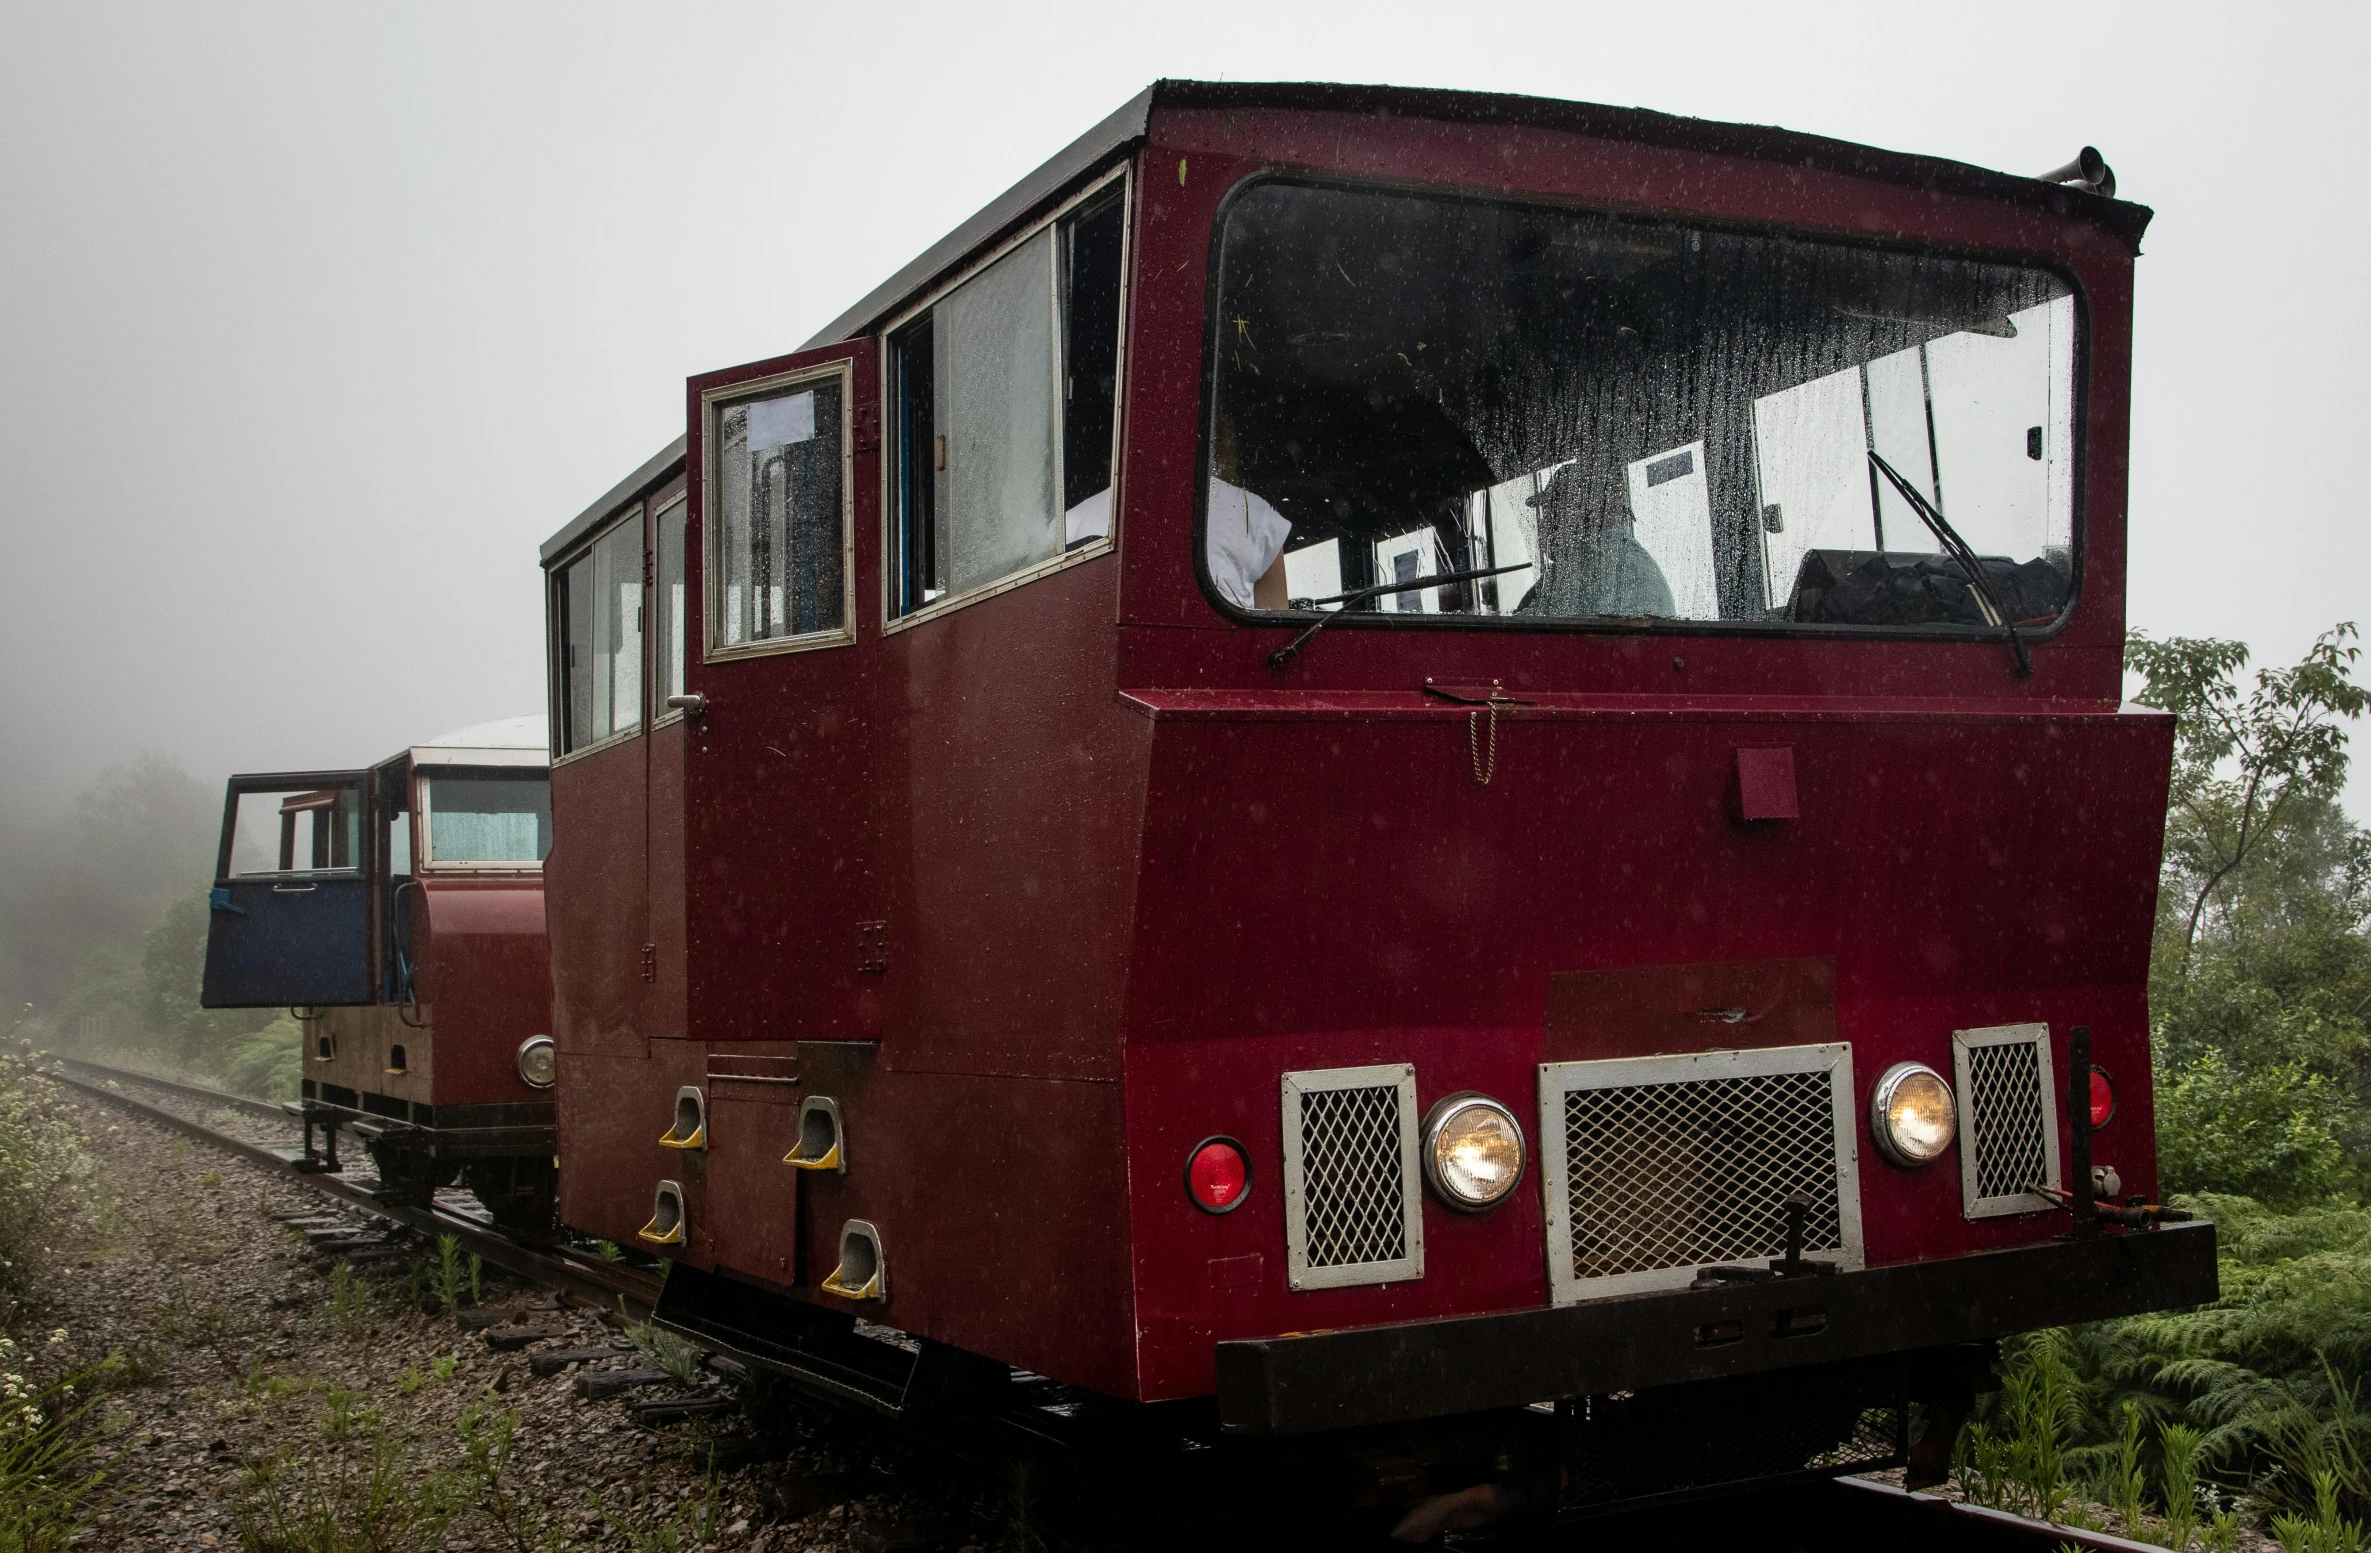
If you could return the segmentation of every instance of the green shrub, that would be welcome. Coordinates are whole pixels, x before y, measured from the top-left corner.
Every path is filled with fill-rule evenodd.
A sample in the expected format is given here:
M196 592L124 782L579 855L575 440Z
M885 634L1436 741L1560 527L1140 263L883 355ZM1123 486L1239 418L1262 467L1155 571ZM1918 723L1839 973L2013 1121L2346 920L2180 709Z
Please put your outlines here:
M232 1090L264 1100L290 1100L298 1097L302 1074L303 1032L300 1022L285 1013L260 1030L228 1039L219 1064L225 1084Z
M91 1227L98 1191L96 1166L83 1151L78 1127L66 1108L61 1088L38 1069L37 1055L28 1043L18 1043L13 1051L0 1052L0 1327L41 1306L56 1275Z
M88 1403L76 1400L77 1388L97 1378L88 1374L43 1386L33 1379L21 1349L7 1337L0 1337L0 1549L7 1553L48 1553L65 1548L87 1522L104 1474L90 1465L91 1440L86 1428Z
M2294 1060L2253 1068L2237 1066L2211 1045L2190 1061L2160 1074L2157 1096L2160 1176L2166 1191L2214 1190L2247 1195L2275 1205L2294 1206L2321 1200L2348 1184L2351 1175L2340 1138L2347 1098L2335 1083Z

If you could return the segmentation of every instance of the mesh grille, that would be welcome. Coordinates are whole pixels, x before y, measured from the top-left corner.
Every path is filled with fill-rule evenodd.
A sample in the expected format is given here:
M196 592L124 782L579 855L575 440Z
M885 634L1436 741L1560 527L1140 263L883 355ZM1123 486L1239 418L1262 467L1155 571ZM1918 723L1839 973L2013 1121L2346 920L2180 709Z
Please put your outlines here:
M2049 1178L2044 1136L2045 1118L2037 1042L2018 1042L1973 1047L1968 1051L1970 1132L1974 1151L1975 1196L1979 1199L2014 1196Z
M1786 1072L1567 1092L1563 1103L1573 1278L1580 1280L1778 1255L1785 1250L1785 1198L1800 1190L1812 1202L1805 1233L1806 1251L1835 1251L1843 1246L1830 1078L1826 1072Z
M1306 1227L1306 1264L1314 1269L1399 1260L1408 1255L1398 1092L1396 1085L1312 1091L1301 1096L1300 1124Z

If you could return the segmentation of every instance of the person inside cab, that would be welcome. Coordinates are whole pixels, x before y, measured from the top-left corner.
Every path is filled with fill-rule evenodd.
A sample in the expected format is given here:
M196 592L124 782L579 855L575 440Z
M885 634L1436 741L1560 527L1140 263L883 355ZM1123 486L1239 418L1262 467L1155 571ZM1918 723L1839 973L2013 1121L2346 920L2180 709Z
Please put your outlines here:
M1660 565L1635 536L1625 466L1581 460L1559 466L1545 487L1528 500L1535 510L1544 575L1515 611L1517 615L1667 617L1676 615L1672 591Z

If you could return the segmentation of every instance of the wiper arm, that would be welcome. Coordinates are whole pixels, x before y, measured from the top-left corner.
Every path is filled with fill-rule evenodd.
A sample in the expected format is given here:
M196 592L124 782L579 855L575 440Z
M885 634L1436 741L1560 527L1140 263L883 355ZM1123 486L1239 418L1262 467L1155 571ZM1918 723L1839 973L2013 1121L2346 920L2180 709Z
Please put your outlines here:
M1880 455L1871 448L1866 456L1910 505L1951 557L1961 564L1984 609L2005 632L2016 659L2016 672L2022 677L2030 677L2033 671L2029 653L2016 625L1998 597L1971 548L1938 510Z
M1281 669L1292 661L1315 635L1335 618L1355 605L1377 597L1478 579L1530 568L1533 563L1526 561L1499 567L1461 571L1375 585L1324 598L1290 600L1294 610L1311 609L1327 604L1340 604L1342 609L1322 614L1290 643L1272 652L1266 660L1272 670Z

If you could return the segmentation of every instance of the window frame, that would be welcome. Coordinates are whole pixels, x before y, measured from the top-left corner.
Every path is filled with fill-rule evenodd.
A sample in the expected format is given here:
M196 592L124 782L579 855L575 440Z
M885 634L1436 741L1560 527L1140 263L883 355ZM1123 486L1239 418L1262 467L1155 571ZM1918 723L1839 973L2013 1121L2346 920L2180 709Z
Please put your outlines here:
M239 880L308 880L373 878L376 873L376 857L370 834L372 827L367 817L360 822L356 861L344 867L274 869L235 874L230 870L235 854L240 799L250 794L290 793L348 787L355 789L358 811L366 815L370 807L372 767L338 771L234 774L227 782L223 822L217 842L213 881L218 887Z
M1080 564L1114 554L1119 548L1125 475L1124 448L1132 292L1131 266L1136 193L1133 156L1098 174L1036 218L971 256L966 263L892 316L878 330L881 448L879 617L884 636L906 630ZM901 514L898 507L899 460L895 443L899 388L894 337L944 299L1004 257L1102 196L1117 183L1121 220L1120 270L1111 457L1112 518L1106 534L995 581L944 597L903 615L893 613L892 573ZM1062 437L1055 436L1054 488L1060 501L1066 475ZM1052 279L1059 345L1063 302L1058 256Z
M687 612L696 596L690 575L690 519L687 491L679 488L649 515L646 528L648 618L659 615L659 561L658 524L671 513L680 512L679 522L684 525L686 543L684 580ZM688 715L686 708L666 706L660 677L664 667L658 634L646 631L649 660L646 669L651 714L647 726L654 729L682 722ZM688 694L691 639L686 619L676 621L677 630L683 633L686 658L686 690Z
M1245 610L1229 602L1213 583L1207 556L1209 486L1219 358L1224 237L1237 203L1259 188L1278 183L1324 190L1555 210L1637 224L1782 238L1880 252L2012 265L2047 272L2068 286L2076 314L2069 424L2074 441L2070 483L2070 574L2066 606L2048 625L2016 628L2028 645L2053 639L2071 626L2084 607L2087 573L2089 425L2093 327L2089 294L2077 272L2054 256L1996 247L1872 238L1863 233L1696 214L1642 210L1597 199L1293 170L1258 170L1244 177L1221 198L1213 214L1207 249L1199 417L1190 545L1194 580L1208 606L1230 624L1270 629L1301 628L1327 618L1328 628L1401 629L1631 636L1740 637L1774 639L2006 644L2007 636L2000 628L1946 624L1915 627L1750 620L1652 620L1599 616L1549 617L1334 610Z
M574 749L563 748L568 734L568 691L564 598L568 574L575 565L591 560L592 552L624 522L647 518L648 500L639 496L621 505L562 556L547 565L547 677L551 702L548 721L550 735L549 764L550 769L641 736L649 726L649 632L642 631L642 701L634 726L597 737ZM643 524L642 563L643 619L648 621L651 564L650 531L647 521Z
M763 377L719 386L701 392L701 482L699 607L702 620L700 662L705 665L855 645L856 604L853 497L855 484L854 359L845 357ZM776 396L781 389L836 380L840 388L840 529L842 560L841 623L834 629L731 645L718 642L718 558L721 554L718 463L720 415L738 404Z
M542 873L545 860L494 862L446 861L434 857L432 791L435 775L446 772L476 773L509 770L533 771L544 776L549 809L550 764L525 752L486 748L459 747L429 755L413 752L409 795L413 836L412 876L417 878L435 874Z

